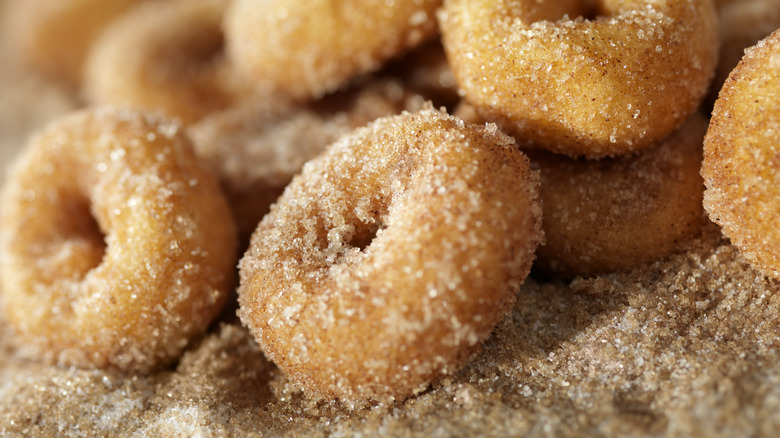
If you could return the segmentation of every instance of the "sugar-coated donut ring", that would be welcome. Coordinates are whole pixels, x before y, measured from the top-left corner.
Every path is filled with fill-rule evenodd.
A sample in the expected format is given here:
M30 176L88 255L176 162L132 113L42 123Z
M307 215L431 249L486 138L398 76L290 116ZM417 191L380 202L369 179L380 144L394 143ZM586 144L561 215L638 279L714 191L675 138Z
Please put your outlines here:
M353 402L406 397L423 389L433 379L457 371L503 317L530 268L534 251L542 239L537 175L511 139L493 129L477 128L427 107L418 113L380 119L342 138L319 157L307 164L255 230L250 248L240 262L239 316L254 334L266 355L309 395Z
M166 116L179 118L186 123L193 122L214 111L230 106L238 93L239 85L223 55L223 37L221 22L228 0L168 0L141 5L128 12L109 27L89 54L85 74L84 93L88 101L99 104L126 105L146 110L160 111Z
M572 156L603 157L641 150L664 138L677 128L699 105L711 80L717 56L717 36L716 15L712 0L598 0L590 11L588 1L528 0L445 0L440 19L443 41L457 81L467 99L483 117L496 122L522 145L533 146ZM593 14L595 19L578 18Z
M297 7L286 0L270 0L259 3L254 0L235 0L227 14L225 28L228 53L238 69L261 90L277 90L297 98L319 97L338 88L356 75L378 69L387 60L433 37L436 32L435 10L440 6L442 0L341 0L311 0Z
M251 234L270 206L279 196L295 174L299 173L305 163L318 155L330 144L353 129L366 124L378 117L398 114L405 110L420 109L421 98L404 90L403 85L395 81L383 80L358 89L331 95L316 103L298 104L275 104L271 106L263 99L211 115L190 126L187 131L193 141L196 151L212 168L219 177L237 224L241 245L248 243Z
M702 171L707 189L704 196L704 206L712 220L722 226L722 231L754 267L769 276L780 279L780 143L780 29L747 51L744 57L728 78L715 104L704 146L704 159Z
M135 3L139 3L144 0L7 0L7 14L2 23L7 29L4 37L12 40L12 44L19 56L32 66L65 84L75 88L81 83L82 70L85 58L92 44L108 24Z
M593 161L577 160L536 150L531 156L534 164L540 168L546 244L538 249L535 269L565 277L587 276L627 269L663 258L678 249L682 243L697 235L707 220L702 205L704 186L699 172L702 158L702 142L707 129L707 120L697 112L670 137L639 155Z
M72 114L50 124L29 146L14 167L0 199L0 272L2 276L2 298L8 322L14 327L21 348L29 354L59 364L104 367L143 372L175 360L191 338L203 332L224 303L235 275L235 228L214 175L200 163L177 125L127 110L100 108Z

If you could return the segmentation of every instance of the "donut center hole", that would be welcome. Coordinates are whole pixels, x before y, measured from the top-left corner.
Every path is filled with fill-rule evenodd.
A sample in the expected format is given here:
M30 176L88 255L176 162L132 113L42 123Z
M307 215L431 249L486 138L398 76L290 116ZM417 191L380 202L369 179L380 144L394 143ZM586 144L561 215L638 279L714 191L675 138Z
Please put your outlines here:
M607 12L601 0L593 0L591 1L579 1L572 4L561 3L559 7L543 8L537 11L531 12L527 19L530 22L545 21L550 21L554 22L566 18L573 20L579 18L590 21L593 20Z
M217 67L224 58L224 35L219 27L203 27L190 29L170 41L163 42L157 52L151 67L151 78L162 85L171 84L183 84L197 92L208 95L213 93L214 82L219 80L219 71Z
M620 12L620 5L614 5L615 1L599 0L582 2L581 10L578 16L586 20L594 20L600 17L605 17L614 16L615 14Z
M224 36L220 30L212 28L211 32L206 31L199 35L194 39L200 41L191 41L192 44L189 52L193 61L197 64L202 65L209 65L221 59L224 53Z
M105 236L97 220L91 212L89 200L81 198L75 198L65 204L60 220L65 223L60 224L65 232L66 239L65 243L67 252L70 256L72 267L76 276L83 278L88 272L98 266L102 261L106 251Z
M350 239L346 242L349 247L356 248L363 252L371 243L376 237L378 232L381 228L380 224L367 224L367 226L356 229Z

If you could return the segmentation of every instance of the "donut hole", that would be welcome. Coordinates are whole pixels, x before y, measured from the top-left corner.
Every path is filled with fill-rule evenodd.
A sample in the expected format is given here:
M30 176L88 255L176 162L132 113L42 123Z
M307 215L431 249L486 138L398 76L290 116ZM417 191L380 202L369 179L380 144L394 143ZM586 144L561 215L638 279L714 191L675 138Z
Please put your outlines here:
M354 211L354 216L352 222L354 226L354 230L346 240L346 245L352 249L357 249L361 252L365 252L366 250L377 237L380 231L387 227L386 220L392 200L385 197L380 196L360 205L360 203Z
M582 2L583 4L582 9L575 15L569 15L573 18L581 18L588 21L591 21L596 19L600 16L608 15L608 11L604 7L601 1L597 1L593 2Z
M187 42L187 46L183 47L185 55L189 55L189 59L194 65L210 67L213 64L222 60L224 56L224 35L217 27L210 29L206 29L201 33L195 35L191 35Z
M207 28L193 28L174 36L173 40L160 45L160 49L154 59L160 62L155 63L162 70L158 76L173 78L180 76L195 78L210 74L215 64L219 63L224 57L224 36L219 28Z
M102 230L90 207L90 203L87 198L79 196L68 196L62 207L62 213L58 218L57 229L62 230L62 247L60 253L67 258L71 278L81 279L90 271L98 266L102 261L106 251L105 235Z
M533 23L545 23L574 20L578 19L593 20L607 12L607 8L603 6L604 1L598 0L593 1L575 0L560 0L557 2L547 2L542 6L538 6L526 5L521 8L519 14L522 18L523 22L529 25ZM504 11L507 16L515 16L519 12L509 7ZM520 2L514 2L515 5Z
M160 42L150 57L146 76L149 83L161 90L173 89L169 94L180 97L180 106L191 106L197 108L204 105L209 108L214 109L228 106L229 99L224 88L219 84L224 82L225 68L225 44L224 35L217 20L208 16L189 17L191 24L174 27L168 32L160 32ZM191 116L197 120L203 115L192 109L174 108L173 115L190 117L179 112L195 111ZM165 26L161 22L158 26Z
M368 210L368 216L361 214L351 214L332 216L330 218L317 221L317 242L320 250L328 264L340 264L345 262L345 257L353 257L359 254L365 253L377 237L381 230L386 228L384 209L377 208Z
M618 4L613 0L595 0L597 1L588 2L585 13L581 15L583 19L594 20L600 17L610 17L619 14L625 7Z
M381 224L375 223L367 224L355 230L351 237L347 240L346 245L351 248L355 248L364 253L366 249L376 237L380 229L384 228Z

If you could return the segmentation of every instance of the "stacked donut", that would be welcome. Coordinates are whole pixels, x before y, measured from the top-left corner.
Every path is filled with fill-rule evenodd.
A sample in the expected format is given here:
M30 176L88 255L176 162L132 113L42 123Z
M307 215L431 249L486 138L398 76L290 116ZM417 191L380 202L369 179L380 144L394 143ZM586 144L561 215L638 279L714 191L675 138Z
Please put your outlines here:
M303 7L287 1L173 0L125 1L109 7L96 0L72 1L35 21L25 0L8 0L9 17L24 17L24 33L9 27L24 59L82 94L92 107L53 123L27 146L0 196L0 269L3 307L23 352L54 363L116 368L128 372L148 372L172 362L216 318L232 295L235 261L239 254L238 314L266 354L309 396L353 403L406 398L461 368L506 314L533 263L538 276L566 279L628 269L671 255L698 234L706 219L701 163L705 140L706 210L761 271L778 277L775 150L778 128L777 71L780 57L776 35L753 50L727 81L709 128L701 107L712 84L718 57L718 16L731 4L709 0L431 0L311 1ZM58 29L72 25L78 16L83 32L67 40Z

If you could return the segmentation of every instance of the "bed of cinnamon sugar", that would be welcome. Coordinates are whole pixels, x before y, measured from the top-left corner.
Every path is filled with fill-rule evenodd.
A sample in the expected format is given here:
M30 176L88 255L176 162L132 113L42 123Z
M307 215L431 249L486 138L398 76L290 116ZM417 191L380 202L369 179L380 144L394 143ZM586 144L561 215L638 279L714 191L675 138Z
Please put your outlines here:
M633 271L562 283L532 276L519 291L517 305L471 362L458 374L403 402L356 409L336 404L308 402L263 355L230 311L170 369L148 376L123 376L102 371L61 368L21 360L9 345L6 325L0 320L0 436L268 436L352 436L362 433L368 436L517 435L539 436L628 434L634 436L769 436L780 427L780 284L753 271L713 224L683 253ZM58 91L18 72L0 55L0 178L29 131L38 127L52 116L77 105Z
M262 357L250 335L232 318L223 319L171 369L147 377L125 377L101 371L59 368L22 361L5 345L4 325L0 324L0 435L87 436L119 431L126 435L159 436L365 435L420 436L476 434L554 436L574 434L603 435L626 433L633 435L703 436L766 435L780 425L780 352L778 336L780 304L779 285L754 272L729 243L721 239L719 230L713 225L686 252L630 272L560 283L531 278L519 292L518 303L475 358L457 375L406 401L354 410L333 403L312 404L288 384L282 374Z

